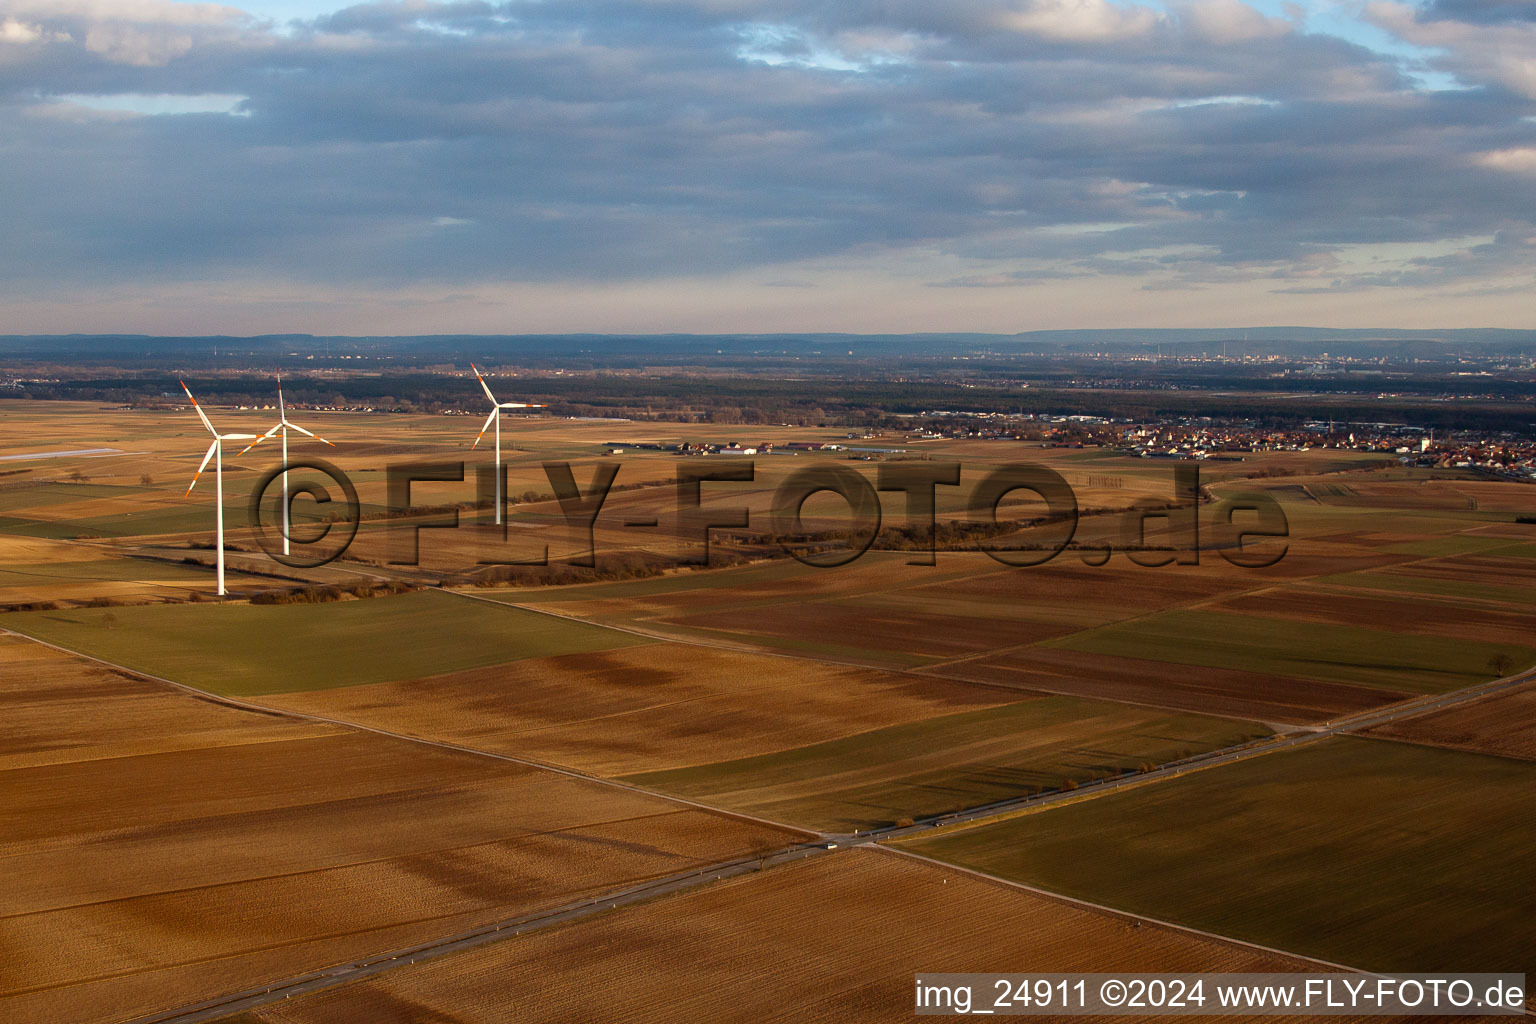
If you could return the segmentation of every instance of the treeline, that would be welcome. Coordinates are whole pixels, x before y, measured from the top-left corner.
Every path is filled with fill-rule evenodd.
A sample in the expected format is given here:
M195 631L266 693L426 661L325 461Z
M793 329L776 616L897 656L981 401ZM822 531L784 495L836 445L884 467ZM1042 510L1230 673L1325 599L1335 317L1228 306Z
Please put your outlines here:
M330 603L350 599L366 599L391 596L422 589L420 585L397 581L386 581L377 583L358 584L352 586L318 585L278 591L267 591L253 595L249 602L254 605L285 605Z

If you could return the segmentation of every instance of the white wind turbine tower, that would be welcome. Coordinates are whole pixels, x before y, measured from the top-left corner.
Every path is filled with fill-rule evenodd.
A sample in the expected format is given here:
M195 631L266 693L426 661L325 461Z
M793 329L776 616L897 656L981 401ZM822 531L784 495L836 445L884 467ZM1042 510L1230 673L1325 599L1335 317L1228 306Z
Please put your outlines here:
M288 421L281 386L280 373L277 378L280 416L279 422L240 452L241 455L273 436L281 434L282 442L282 531L284 556L290 554L290 517L288 483L288 431L293 430L331 446L336 446L324 438L317 435Z
M183 381L182 386L197 413L214 438L188 489L188 496L211 459L216 461L216 541L217 591L220 596L226 595L222 467L222 443L226 441L255 440L257 435L236 433L220 435L213 426Z
M503 479L501 449L501 431L500 420L502 409L544 408L544 405L512 402L502 403L497 401L477 367L471 364L479 382L493 406L492 410L471 449L477 448L486 431L494 424L495 428L496 474L495 523L500 526L503 522Z

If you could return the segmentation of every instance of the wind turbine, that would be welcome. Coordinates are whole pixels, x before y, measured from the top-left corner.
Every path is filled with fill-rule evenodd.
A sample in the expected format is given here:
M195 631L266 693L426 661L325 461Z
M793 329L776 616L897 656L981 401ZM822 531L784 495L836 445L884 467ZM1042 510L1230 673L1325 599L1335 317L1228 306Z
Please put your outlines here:
M502 409L544 408L544 405L512 402L504 403L498 402L486 383L478 368L472 363L472 367L486 395L493 405L493 409L472 446L472 450L477 448L485 433L495 423L496 472L495 525L502 525L504 501L503 497L504 475L502 471L500 418Z
M280 433L282 438L282 514L283 555L290 554L290 516L288 484L288 431L293 430L334 447L335 445L324 438L287 421L280 374L277 376L280 418L279 422L245 448L238 454L242 455L264 441Z
M214 438L187 491L189 496L210 460L216 460L216 537L217 591L220 596L226 595L222 467L222 442L229 441L257 439L257 435L237 433L221 435L213 426L183 381L182 386L197 413Z

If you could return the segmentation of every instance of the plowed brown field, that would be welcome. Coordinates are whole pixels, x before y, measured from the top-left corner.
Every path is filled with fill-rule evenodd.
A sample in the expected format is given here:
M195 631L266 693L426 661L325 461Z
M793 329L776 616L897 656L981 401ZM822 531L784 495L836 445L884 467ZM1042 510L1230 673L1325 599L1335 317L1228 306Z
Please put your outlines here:
M551 657L404 682L358 686L270 697L271 703L417 735L557 763L600 774L623 774L714 762L782 750L932 716L998 705L1017 697L994 688L886 672L677 644L661 644L602 652Z
M8 727L0 765L0 849L8 882L0 891L0 1018L35 1023L115 1020L245 987L652 877L747 853L757 837L782 845L790 834L541 770L368 733L241 711L140 682L14 638L0 639L0 701Z

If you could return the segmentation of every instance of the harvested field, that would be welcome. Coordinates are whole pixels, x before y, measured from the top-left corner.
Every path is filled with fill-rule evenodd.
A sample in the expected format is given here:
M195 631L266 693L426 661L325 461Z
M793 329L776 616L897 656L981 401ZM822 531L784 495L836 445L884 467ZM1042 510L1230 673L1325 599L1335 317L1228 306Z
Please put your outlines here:
M512 608L431 591L316 605L261 606L237 604L207 604L17 613L2 622L7 628L142 671L200 688L228 694L265 694L385 681L563 653L608 649L645 643L643 638Z
M1128 921L883 850L861 849L753 874L599 918L489 946L242 1015L229 1024L377 1024L384 1021L437 1021L467 1024L586 1021L885 1022L911 1017L914 976L923 971L1293 971L1310 969L1304 962L1153 925L1132 928ZM1099 1022L1145 1019L1094 1017Z
M659 644L539 659L423 679L281 695L268 703L430 738L556 763L603 775L666 769L766 753L932 716L995 705L1018 698L992 688L819 663L674 644Z
M1491 659L1506 656L1515 667L1526 667L1536 660L1536 649L1527 646L1404 634L1332 624L1272 619L1210 611L1175 611L1145 617L1047 642L1047 646L1099 655L1139 658L1426 693L1445 692L1507 674L1492 669Z
M1364 734L1477 752L1536 760L1536 682L1479 700L1373 728Z
M1307 723L1327 720L1409 698L1414 694L1385 688L1296 678L1253 672L1039 647L933 668L934 675L1016 687L1025 691L1045 691L1272 723Z
M1536 817L1530 813L1536 765L1518 760L1367 739L1335 738L910 844L920 852L1092 901L1366 969L1528 971L1536 970L1536 914L1529 879L1536 876Z
M684 769L627 776L626 782L728 808L821 830L846 832L972 807L1074 782L1112 775L1269 734L1262 726L1201 716L1183 715L1063 697L1047 697L900 725L778 753Z
M352 730L236 710L109 673L12 637L0 649L6 667L0 703L21 741L0 754L0 846L9 882L0 895L0 941L9 953L0 971L0 1018L33 1023L112 1021L276 979L591 893L749 852L755 839L782 845L790 834L553 773Z

